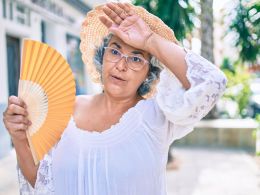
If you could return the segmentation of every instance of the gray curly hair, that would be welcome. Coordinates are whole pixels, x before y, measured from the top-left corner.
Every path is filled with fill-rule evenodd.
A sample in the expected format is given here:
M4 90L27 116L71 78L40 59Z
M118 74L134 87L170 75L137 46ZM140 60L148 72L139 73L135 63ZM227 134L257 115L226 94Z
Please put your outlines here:
M159 75L162 69L162 66L158 59L153 56L150 57L149 66L149 70L147 79L140 85L137 91L138 95L143 96L147 94L151 91L151 87L154 81L156 81L159 77ZM95 52L94 59L94 63L98 72L102 75L103 61L103 57L105 49L105 47L107 47L113 35L111 32L110 34L103 38L103 41L99 47L97 47ZM102 77L101 75L101 79L102 81Z

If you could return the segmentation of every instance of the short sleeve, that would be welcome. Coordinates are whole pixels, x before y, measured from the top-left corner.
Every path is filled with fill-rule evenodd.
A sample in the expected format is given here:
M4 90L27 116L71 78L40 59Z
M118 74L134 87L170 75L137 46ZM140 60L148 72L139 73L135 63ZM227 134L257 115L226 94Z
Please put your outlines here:
M17 164L18 177L20 190L20 194L23 195L50 195L54 194L53 178L52 173L52 149L49 153L45 155L43 160L40 161L40 164L38 169L37 176L35 184L35 187L33 188L28 181L27 181L22 173L22 172L18 165Z
M157 88L157 92L155 100L161 110L169 122L169 143L186 135L193 130L195 123L199 121L211 110L218 100L223 94L225 90L227 81L226 77L222 71L206 59L188 50L185 57L185 60L188 67L186 75L192 86L187 90L184 89L181 83L173 73L166 69L162 70Z

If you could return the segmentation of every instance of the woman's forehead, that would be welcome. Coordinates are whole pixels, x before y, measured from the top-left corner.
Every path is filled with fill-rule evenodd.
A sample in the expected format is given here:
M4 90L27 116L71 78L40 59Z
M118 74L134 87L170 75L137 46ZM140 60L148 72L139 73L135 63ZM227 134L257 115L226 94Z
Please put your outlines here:
M118 37L114 35L113 35L109 42L109 46L110 46L114 44L115 46L119 46L120 47L119 49L123 48L124 49L131 52L132 51L141 51L145 56L149 56L149 53L143 50L138 49L129 45L123 41Z

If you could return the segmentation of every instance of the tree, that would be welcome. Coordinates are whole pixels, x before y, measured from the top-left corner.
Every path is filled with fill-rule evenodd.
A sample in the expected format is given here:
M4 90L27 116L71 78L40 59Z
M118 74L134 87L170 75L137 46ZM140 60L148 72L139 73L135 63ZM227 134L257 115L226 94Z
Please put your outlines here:
M252 93L250 89L250 80L252 77L250 73L247 68L241 63L241 60L237 60L233 62L229 59L230 58L225 57L221 66L221 68L224 72L228 80L227 87L227 89L224 95L224 99L228 99L238 103L238 112L236 117L246 118L250 112L248 105L249 103L250 97ZM231 117L229 116L227 115L227 117Z
M213 34L214 30L213 25L213 0L200 0L201 12L200 18L201 24L201 32L200 30L201 36L201 55L205 58L214 63L214 51L213 53L214 47L214 39ZM203 118L205 119L214 119L218 117L216 106L214 106L210 112Z
M200 17L201 25L201 55L213 63L214 63L214 55L213 53L214 45L213 30L214 32L213 23L213 0L202 0L200 1L201 7L201 13Z
M252 93L250 89L250 80L255 77L248 71L248 67L244 65L249 62L249 65L257 65L257 61L259 58L259 49L260 19L259 15L260 11L260 2L258 1L239 0L235 6L232 10L226 10L230 13L226 15L227 21L232 21L228 24L229 26L227 33L231 33L235 34L234 39L234 44L238 49L239 53L238 58L231 63L225 60L222 66L222 69L225 73L228 79L228 88L224 96L224 97L232 100L238 103L239 112L239 116L243 118L248 117L249 112L250 114L248 103L249 105L249 99Z
M259 57L260 47L259 35L260 33L260 19L259 15L260 11L260 2L258 1L239 0L238 4L237 4L235 17L233 19L230 26L229 31L235 32L237 36L234 39L235 46L238 47L239 51L239 56L243 63L244 62L248 62L252 64L257 62L257 58Z
M177 39L181 41L185 38L187 34L191 32L194 26L194 19L196 18L196 14L194 8L190 3L190 0L183 0L179 1L175 0L135 0L133 1L135 5L139 5L143 7L148 11L153 14L157 16L162 20L171 28L172 28L174 32Z

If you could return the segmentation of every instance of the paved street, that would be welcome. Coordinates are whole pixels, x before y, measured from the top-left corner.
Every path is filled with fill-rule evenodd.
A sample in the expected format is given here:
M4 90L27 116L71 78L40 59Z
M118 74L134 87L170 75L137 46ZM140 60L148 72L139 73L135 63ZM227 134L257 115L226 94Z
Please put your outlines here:
M241 150L229 150L197 148L194 149L190 148L179 148L179 147L172 150L172 152L179 161L181 166L176 170L168 170L167 175L168 195L260 195L260 171L253 156L246 152ZM13 150L9 155L0 161L0 195L14 195L18 194L18 189L15 165L15 154Z
M169 195L260 195L260 168L256 162L255 158L251 155L243 151L239 150L204 149L176 148L172 152L180 161L180 168L177 170L167 172L167 182Z

